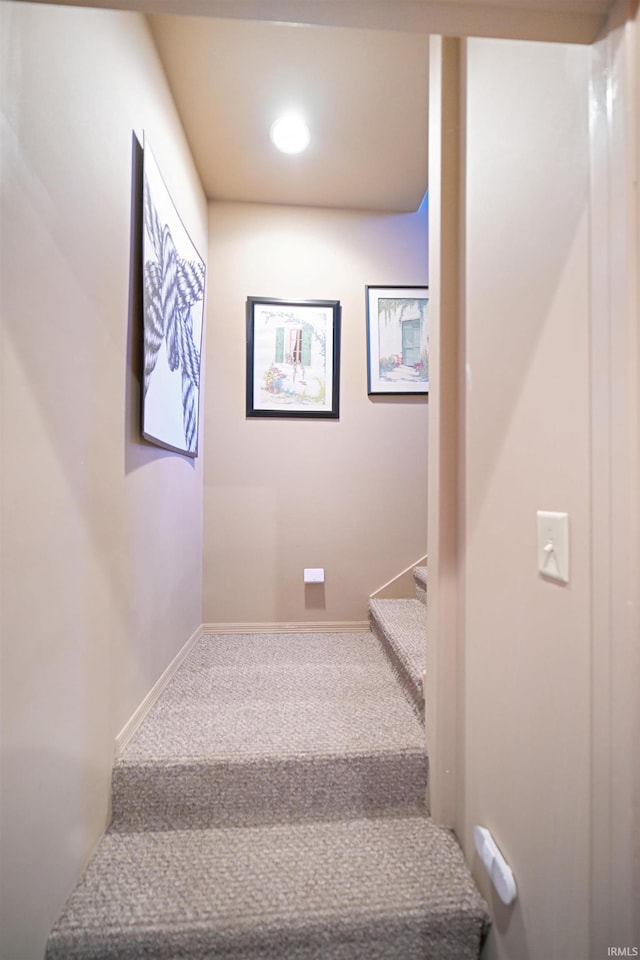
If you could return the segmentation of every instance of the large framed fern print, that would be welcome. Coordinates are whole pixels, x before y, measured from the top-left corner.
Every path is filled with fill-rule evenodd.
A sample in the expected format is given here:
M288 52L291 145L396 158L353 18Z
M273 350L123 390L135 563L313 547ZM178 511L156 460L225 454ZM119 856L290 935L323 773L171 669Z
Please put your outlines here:
M149 146L145 140L143 154L143 374L142 435L151 443L194 457L198 454L200 374L205 280L205 266L188 234L174 205Z
M392 286L388 287L366 286L368 389L369 395L382 394L427 394L429 389L429 353L428 290L427 286L409 287Z
M265 298L247 297L247 356L246 417L293 417L314 419L339 417L339 366L341 309L339 300L293 301Z

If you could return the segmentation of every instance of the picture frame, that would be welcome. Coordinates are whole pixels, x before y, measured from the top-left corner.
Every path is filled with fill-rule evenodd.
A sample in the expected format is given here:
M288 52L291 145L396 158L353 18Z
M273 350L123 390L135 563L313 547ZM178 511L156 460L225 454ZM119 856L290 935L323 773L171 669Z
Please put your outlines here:
M145 135L143 148L142 293L143 322L141 434L147 442L194 458L198 455L200 383L202 334L204 322L205 265L190 237L176 208Z
M249 296L246 303L246 417L325 419L339 419L340 340L341 306L338 300L289 300Z
M367 336L367 375L369 395L392 394L406 395L413 394L424 395L429 393L429 363L428 286L377 286L367 285L365 289Z

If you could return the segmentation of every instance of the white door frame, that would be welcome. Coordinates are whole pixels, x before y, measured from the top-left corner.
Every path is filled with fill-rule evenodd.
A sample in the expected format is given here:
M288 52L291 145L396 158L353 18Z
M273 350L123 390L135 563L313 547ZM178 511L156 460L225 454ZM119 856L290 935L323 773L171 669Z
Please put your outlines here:
M638 113L640 109L638 71L638 20L634 21L634 2L619 0L613 9L606 32L594 46L590 98L591 206L592 470L592 590L591 919L590 947L592 960L608 955L607 947L640 946L640 594L639 526L640 503L639 336L640 327L638 219L640 210L638 191Z

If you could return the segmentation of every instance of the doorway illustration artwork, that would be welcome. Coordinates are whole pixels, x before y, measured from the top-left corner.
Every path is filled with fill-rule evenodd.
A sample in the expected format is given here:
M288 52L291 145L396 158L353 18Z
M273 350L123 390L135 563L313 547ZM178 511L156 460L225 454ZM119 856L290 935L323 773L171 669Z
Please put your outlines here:
M301 301L297 302L249 297L247 301L247 416L267 416L338 417L339 339L340 305L338 301Z
M402 322L402 365L416 370L420 362L420 344L421 318L410 320Z
M367 310L368 376L368 394L397 393L428 393L429 383L428 287L377 287L367 286L366 290Z

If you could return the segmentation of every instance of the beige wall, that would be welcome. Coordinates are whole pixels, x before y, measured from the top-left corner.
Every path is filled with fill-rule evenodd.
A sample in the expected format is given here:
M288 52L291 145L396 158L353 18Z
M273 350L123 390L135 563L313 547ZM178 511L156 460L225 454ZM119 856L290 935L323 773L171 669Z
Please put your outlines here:
M1 611L2 650L1 955L12 960L39 960L46 934L106 820L114 737L177 652L201 622L202 464L138 443L138 386L129 311L132 162L132 131L149 133L157 159L197 246L206 255L207 217L205 200L143 19L136 15L7 3L0 4L2 127L1 297L2 341Z
M426 552L427 398L367 397L365 284L423 284L427 282L427 205L416 214L399 216L242 204L213 203L210 207L210 268L205 417L206 436L204 514L204 622L346 622L367 620L367 596ZM342 316L340 420L322 421L251 419L245 418L245 304L247 296L341 300ZM325 590L303 587L304 567L325 567Z
M460 155L467 161L461 172L462 216L454 203L432 203L430 225L433 300L429 526L430 582L427 707L433 811L456 828L495 919L485 960L542 960L551 957L599 960L611 948L638 947L640 915L639 631L640 589L640 505L638 213L640 43L637 3L617 0L599 43L588 50L486 41L431 40L431 115L443 114L443 138L430 136L430 182L434 189ZM573 573L568 587L541 582L536 572L535 511L541 507L570 511ZM473 849L472 828L477 823L490 827L515 872L519 898L510 910L500 904ZM443 389L446 374L460 380L461 410ZM458 492L441 498L438 483Z
M618 0L600 43L591 50L471 41L467 44L466 298L466 406L464 418L464 559L460 573L464 663L459 714L463 806L456 823L495 916L486 958L538 960L551 956L598 960L611 948L637 947L640 913L638 736L640 439L638 431L638 155L638 98L640 93L637 4ZM543 582L535 573L534 511L544 506L570 512L572 572L567 588ZM515 871L519 893L513 909L501 907L472 851L471 831L476 822L490 827Z
M588 107L589 49L470 39L467 44L466 426L465 501L465 809L464 836L469 854L474 823L489 827L517 877L519 899L510 911L502 908L476 859L476 875L494 910L493 955L518 960L581 960L588 955L590 733L590 406L588 201L589 171ZM568 511L570 519L571 575L568 587L544 580L537 573L536 510Z
M523 960L583 960L589 953L590 731L590 395L589 152L588 91L590 50L578 47L470 39L466 46L466 264L464 278L466 305L466 391L464 459L464 589L463 620L465 668L461 718L465 810L459 829L479 883L491 905L494 923L487 956ZM543 580L537 573L536 510L568 511L570 517L571 573L567 587ZM489 828L516 875L519 898L510 910L501 905L473 851L472 830L475 823Z

